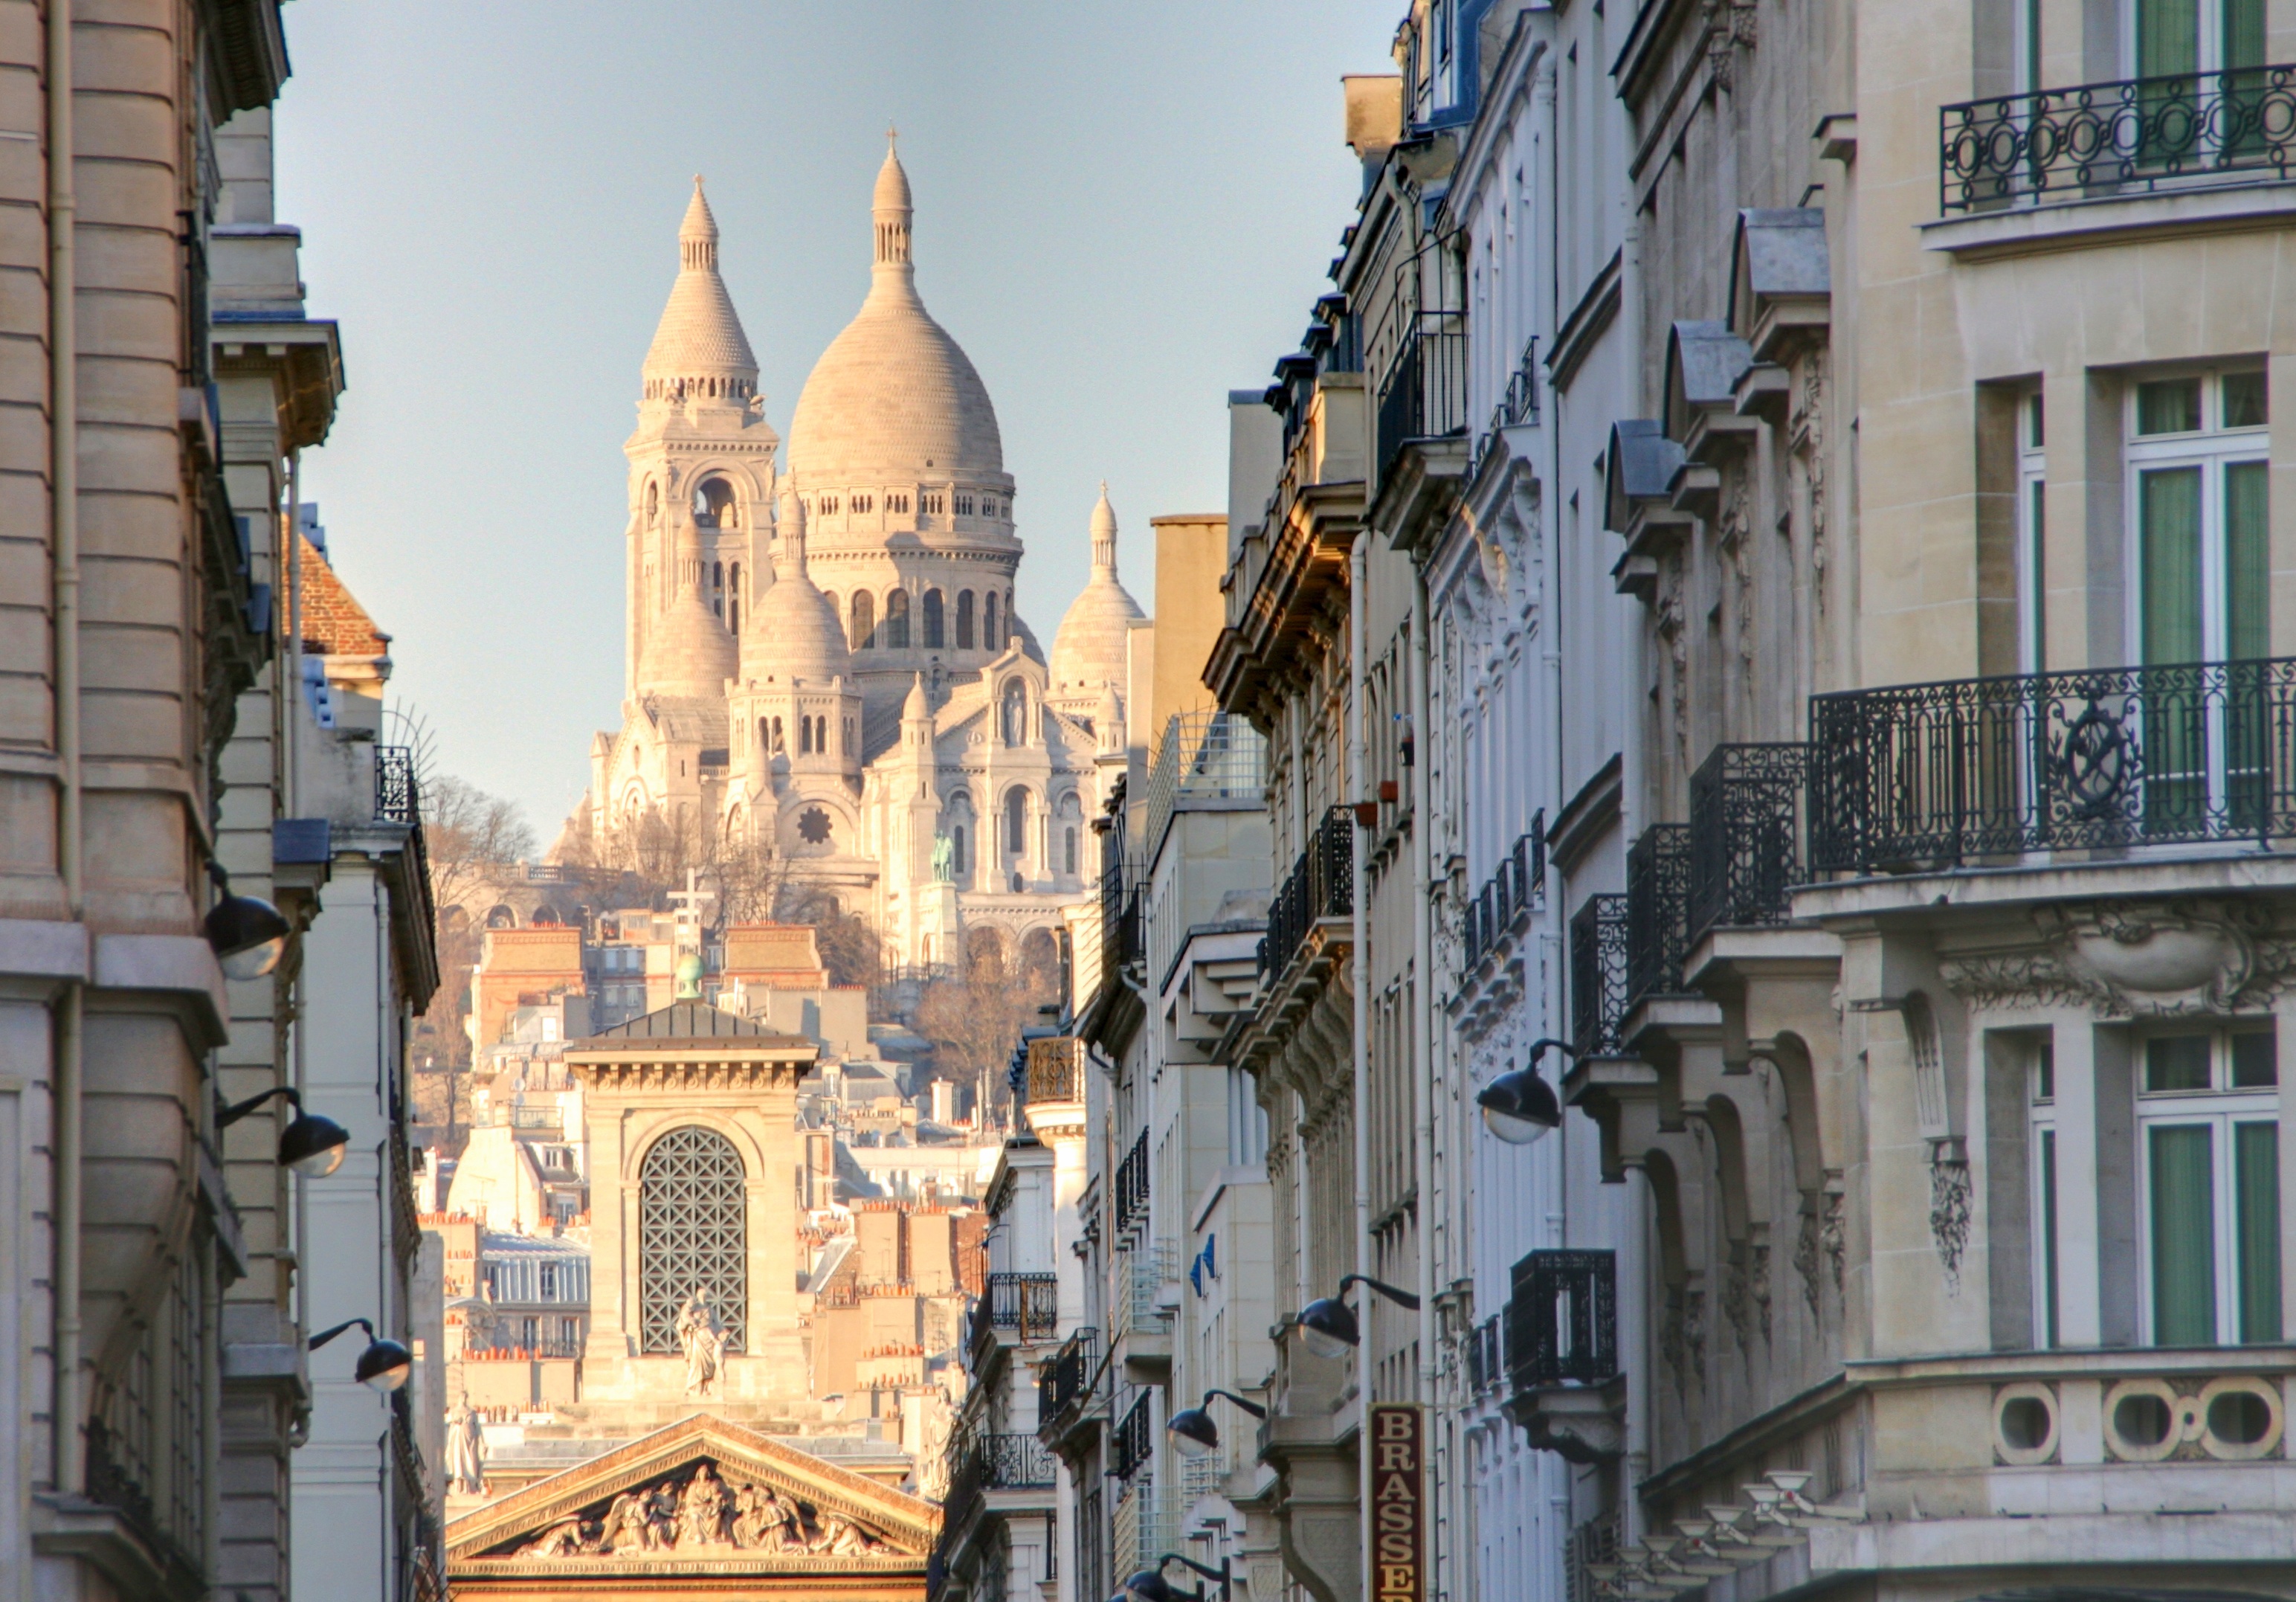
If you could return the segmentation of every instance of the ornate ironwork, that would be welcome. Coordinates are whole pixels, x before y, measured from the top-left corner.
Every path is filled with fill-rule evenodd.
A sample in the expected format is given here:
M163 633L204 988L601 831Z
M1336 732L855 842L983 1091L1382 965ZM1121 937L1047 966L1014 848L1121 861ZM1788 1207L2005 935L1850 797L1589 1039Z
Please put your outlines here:
M1681 964L1686 947L1691 829L1685 824L1657 824L1648 827L1629 850L1628 860L1628 945L1627 1005L1629 1009L1649 996L1677 994L1682 989Z
M2259 660L1999 677L1831 694L1813 698L1809 851L1813 871L1855 874L1934 869L2037 852L2296 836L2296 659Z
M1411 309L1401 299L1384 341L1391 357L1381 379L1377 411L1377 464L1382 481L1406 441L1464 433L1468 426L1466 395L1467 356L1466 316L1462 311Z
M1084 1063L1085 1041L1071 1035L1032 1040L1028 1043L1026 1100L1029 1105L1081 1101L1085 1094Z
M1562 1383L1599 1384L1618 1373L1614 1253L1607 1250L1544 1250L1529 1253L1514 1265L1506 1335L1506 1362L1510 1383L1517 1391Z
M642 1351L674 1354L681 1351L677 1330L678 1314L689 1295L705 1293L724 1335L726 1351L746 1351L747 1251L744 1165L732 1143L718 1132L696 1125L670 1130L650 1147L641 1167L639 1222Z
M2135 188L2147 190L2238 173L2287 176L2292 151L2296 151L2296 66L2273 65L2095 83L1947 105L1940 110L1940 209L1951 213L2046 199L2078 199Z
M1353 908L1353 856L1355 823L1351 808L1332 807L1319 822L1312 838L1270 903L1267 933L1258 949L1262 977L1287 968L1320 918L1351 915Z
M373 748L375 792L374 814L377 820L412 826L421 821L419 779L414 749L403 746L378 745Z
M955 1530L985 1490L1050 1489L1057 1480L1054 1458L1035 1435L1016 1434L980 1434L961 1441L955 1452L943 1515L944 1529Z
M1493 873L1466 906L1464 917L1463 973L1471 973L1496 943L1543 900L1546 856L1543 810L1534 817L1531 830L1515 840Z
M1626 1011L1628 940L1627 896L1600 893L1587 898L1571 919L1570 967L1571 1012L1574 1054L1579 1058L1618 1055L1622 1048L1620 1029Z
M1043 1364L1038 1381L1038 1416L1041 1429L1053 1429L1074 1409L1086 1404L1099 1368L1098 1330L1089 1327L1076 1330L1052 1360Z
M1691 785L1690 862L1688 935L1693 941L1713 927L1774 924L1786 921L1791 914L1789 887L1804 877L1802 810L1808 791L1808 748L1798 743L1718 744L1693 776Z
M1119 1162L1112 1189L1116 1236L1119 1239L1128 1238L1136 1229L1147 1221L1150 1196L1150 1179L1147 1131L1144 1127L1126 1157Z
M995 1328L1013 1328L1023 1343L1045 1340L1056 1333L1058 1323L1058 1290L1056 1276L1047 1273L999 1273L988 1274L984 1292L973 1309L973 1335L976 1343Z
M1463 1343L1469 1394L1478 1397L1496 1387L1505 1376L1505 1344L1510 1310L1504 1308L1469 1330Z
M1143 1391L1112 1432L1110 1450L1115 1475L1128 1482L1150 1461L1152 1454L1152 1434L1150 1393Z

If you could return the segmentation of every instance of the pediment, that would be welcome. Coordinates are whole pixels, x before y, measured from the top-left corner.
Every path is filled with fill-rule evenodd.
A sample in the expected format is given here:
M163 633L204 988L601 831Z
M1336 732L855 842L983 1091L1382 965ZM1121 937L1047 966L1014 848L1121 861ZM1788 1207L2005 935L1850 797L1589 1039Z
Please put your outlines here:
M696 1415L455 1519L446 1530L450 1577L692 1575L740 1575L922 1573L938 1536L939 1508L735 1424L708 1415Z

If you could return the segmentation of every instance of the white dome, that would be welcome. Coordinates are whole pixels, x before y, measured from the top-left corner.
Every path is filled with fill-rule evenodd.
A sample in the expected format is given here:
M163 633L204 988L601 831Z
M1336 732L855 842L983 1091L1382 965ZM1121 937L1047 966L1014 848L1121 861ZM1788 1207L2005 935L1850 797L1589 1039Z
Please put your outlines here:
M732 637L692 587L681 586L669 607L653 622L641 661L637 687L641 693L674 697L724 700L726 681L736 676L739 652Z
M1096 702L1103 686L1121 686L1127 675L1129 625L1145 615L1118 579L1116 563L1116 520L1103 483L1091 522L1094 562L1090 580L1065 613L1056 632L1049 665L1050 694L1056 701Z
M775 560L775 580L755 604L742 635L740 674L744 682L775 678L821 683L853 673L849 650L833 604L813 582L808 571L804 513L794 496L785 497Z
M872 484L927 475L939 479L1002 475L1001 434L988 391L963 349L929 316L916 292L908 250L908 185L897 158L890 151L875 190L876 258L870 292L861 309L817 361L796 404L787 441L789 472L806 485Z
M740 390L728 392L748 394L755 386L757 362L718 268L718 230L696 177L694 193L679 233L681 267L642 368L651 397L657 381L742 380Z

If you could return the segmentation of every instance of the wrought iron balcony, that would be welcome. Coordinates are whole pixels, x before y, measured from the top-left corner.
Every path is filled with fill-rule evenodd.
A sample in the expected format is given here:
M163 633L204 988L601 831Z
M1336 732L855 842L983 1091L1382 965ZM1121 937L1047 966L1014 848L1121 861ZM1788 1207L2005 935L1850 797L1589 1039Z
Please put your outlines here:
M1408 440L1464 434L1468 426L1466 392L1467 353L1465 313L1459 311L1412 310L1401 302L1382 341L1390 354L1378 390L1375 445L1378 476L1383 480L1400 448Z
M2226 177L2286 177L2296 144L2296 66L2272 65L2105 82L1988 98L1940 108L1941 209L1952 212L2172 187Z
M1152 1394L1144 1390L1111 1433L1110 1453L1114 1474L1120 1479L1129 1481L1152 1457Z
M1270 902L1267 932L1259 947L1259 970L1263 978L1283 972L1300 949L1316 923L1324 917L1348 916L1353 911L1353 817L1351 809L1334 806L1322 817L1310 842Z
M1479 1397L1497 1387L1505 1377L1505 1345L1509 1312L1505 1307L1471 1329L1462 1343L1469 1394Z
M2031 854L2296 837L2296 659L2258 660L1999 677L1831 694L1812 699L1809 853L1815 872L1853 874L1938 870L1980 863L2007 865Z
M1618 1373L1614 1253L1607 1250L1542 1250L1530 1253L1515 1263L1505 1327L1506 1362L1510 1384L1517 1391L1567 1383L1598 1384Z
M1106 838L1111 853L1101 876L1102 982L1111 983L1119 971L1141 960L1143 949L1139 872L1121 860L1121 834L1111 832Z
M1077 1330L1040 1371L1038 1384L1038 1415L1041 1429L1051 1430L1066 1419L1071 1411L1088 1403L1099 1362L1099 1331L1088 1327Z
M1629 850L1628 858L1627 1006L1629 1011L1647 997L1678 994L1682 990L1681 963L1686 947L1691 829L1685 824L1657 824L1647 828Z
M1147 1132L1144 1127L1128 1154L1119 1164L1111 1191L1115 1220L1115 1236L1119 1240L1127 1239L1147 1221L1150 1198L1150 1180Z
M944 1503L943 1530L953 1532L959 1528L988 1490L1050 1490L1056 1483L1056 1466L1049 1450L1033 1435L1015 1434L983 1434L964 1441L955 1448L948 1488Z
M373 748L375 791L373 813L378 821L413 825L420 822L420 792L415 754L411 747L379 744Z
M1464 916L1463 972L1471 973L1496 941L1543 898L1546 859L1543 811L1534 817L1531 831L1517 838L1491 875L1467 905Z
M1484 431L1477 438L1465 477L1471 484L1478 476L1485 460L1503 429L1538 421L1538 341L1535 335L1526 344L1515 370L1511 374Z
M977 1344L996 1328L1013 1329L1023 1343L1044 1341L1058 1332L1058 1290L1056 1275L1046 1273L989 1273L984 1293L973 1308L972 1335Z
M1803 813L1808 792L1808 747L1796 743L1723 744L1716 746L1692 778L1687 934L1693 943L1713 927L1767 925L1785 922L1791 917L1790 886L1807 878Z
M1070 1035L1029 1041L1026 1068L1026 1102L1029 1106L1083 1101L1085 1095L1085 1042Z
M1627 1008L1628 929L1627 896L1600 893L1587 898L1571 919L1570 971L1573 1047L1577 1058L1618 1055L1622 1048L1620 1031Z

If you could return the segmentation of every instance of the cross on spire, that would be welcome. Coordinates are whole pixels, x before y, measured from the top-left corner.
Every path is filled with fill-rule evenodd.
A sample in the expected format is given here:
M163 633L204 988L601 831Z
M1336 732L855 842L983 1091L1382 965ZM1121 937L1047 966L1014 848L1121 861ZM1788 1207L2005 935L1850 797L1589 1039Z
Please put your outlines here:
M668 893L667 899L676 905L674 916L680 949L699 950L701 945L701 904L717 900L715 892L699 888L697 871L689 867L686 876L686 889Z

